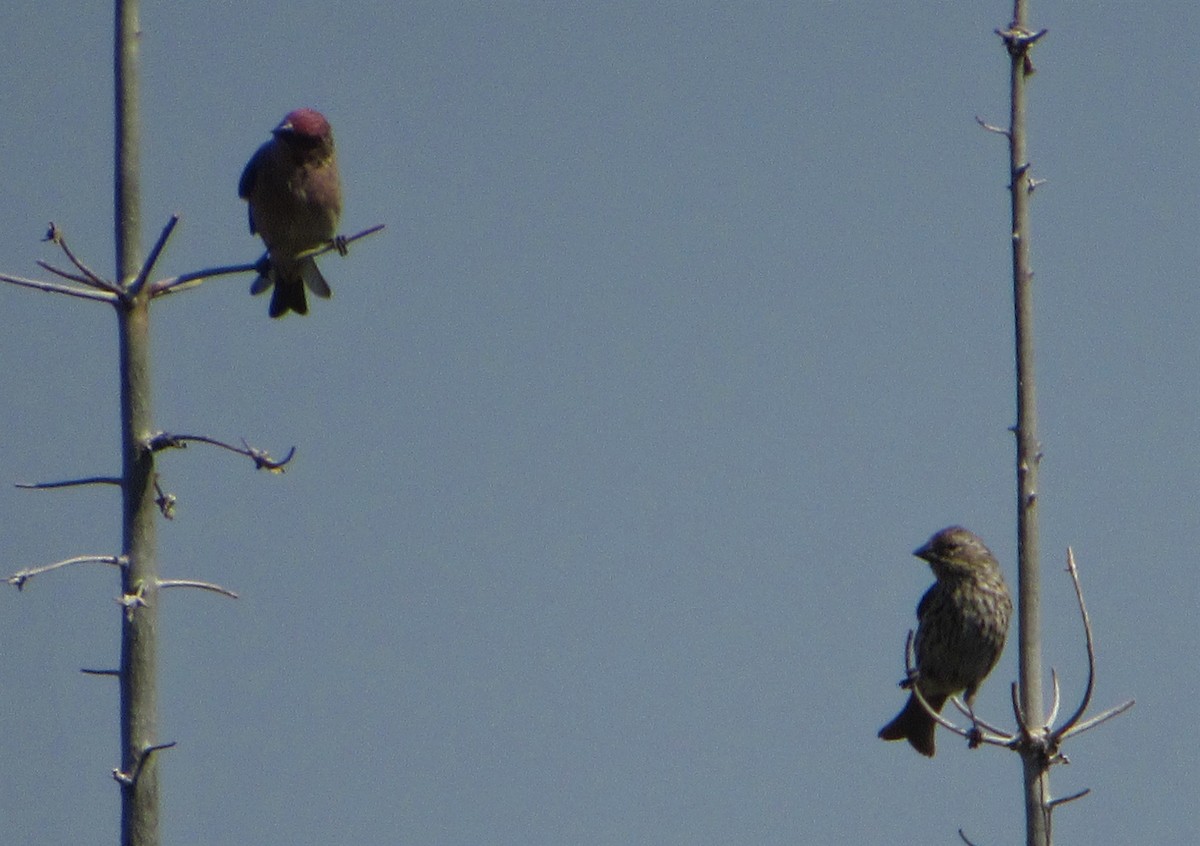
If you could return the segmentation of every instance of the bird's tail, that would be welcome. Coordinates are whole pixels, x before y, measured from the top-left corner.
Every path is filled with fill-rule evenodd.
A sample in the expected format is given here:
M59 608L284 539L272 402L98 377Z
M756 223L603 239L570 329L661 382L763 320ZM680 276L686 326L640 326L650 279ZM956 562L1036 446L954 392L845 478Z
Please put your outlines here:
M922 755L933 757L935 752L935 742L934 737L937 723L923 707L914 694L910 694L909 699L904 709L889 723L879 731L879 737L888 741L905 739ZM926 701L935 711L940 712L947 698L943 693L938 695L926 695Z
M250 291L252 295L259 295L274 287L268 314L273 318L278 318L290 311L307 315L308 309L305 293L305 286L316 296L327 299L333 294L313 258L309 257L295 263L272 261L259 275L252 284Z

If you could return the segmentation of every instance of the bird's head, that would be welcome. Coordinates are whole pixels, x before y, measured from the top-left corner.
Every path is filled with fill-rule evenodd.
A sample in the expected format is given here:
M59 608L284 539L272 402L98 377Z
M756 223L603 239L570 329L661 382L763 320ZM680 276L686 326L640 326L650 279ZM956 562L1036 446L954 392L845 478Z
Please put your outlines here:
M301 108L292 111L286 115L279 125L272 131L275 136L313 143L320 142L328 142L332 140L332 132L330 124L320 112L310 108Z
M921 547L914 551L914 555L928 562L938 578L968 576L994 565L995 558L978 536L966 529L959 526L952 526L937 532Z

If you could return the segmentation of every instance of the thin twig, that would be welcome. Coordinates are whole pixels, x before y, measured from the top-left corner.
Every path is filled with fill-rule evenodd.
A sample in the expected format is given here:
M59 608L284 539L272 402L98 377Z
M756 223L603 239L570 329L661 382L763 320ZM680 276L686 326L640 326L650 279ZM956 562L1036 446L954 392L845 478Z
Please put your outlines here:
M40 490L89 485L110 485L119 486L123 483L121 478L99 476L63 481L31 483L17 483L13 486L19 489L30 490Z
M1075 725L1062 739L1080 734L1130 709L1137 703L1131 699L1120 705L1109 709L1094 717L1088 719Z
M137 295L145 284L147 279L155 266L166 243L180 219L179 214L173 214L161 232L159 237L142 266L137 276L129 286L127 293L130 297Z
M120 677L120 671L116 669L103 669L81 668L81 672L85 674L97 676L111 676Z
M37 260L36 264L51 273L67 280L93 288L97 286L88 278L78 274L74 274L57 267L43 260ZM108 290L106 286L100 290Z
M216 446L247 457L254 461L257 469L264 469L270 472L282 473L295 454L297 448L291 447L283 460L273 460L266 451L249 446L244 440L242 449L208 436L187 434L177 435L161 432L152 436L148 444L151 450L155 452L170 448L185 448L188 442L200 442Z
M1085 788L1077 793L1054 799L1047 803L1047 807L1050 811L1059 806L1084 797L1090 793L1091 788Z
M194 580L176 579L171 579L165 580L161 579L157 582L158 588L187 587L196 588L215 592L233 599L239 598L239 595L233 591L212 583Z
M950 698L951 704L959 711L961 715L970 719L979 726L995 734L1000 737L1011 737L1005 731L981 719L970 710L957 695Z
M151 298L180 292L197 286L209 279L221 276L234 275L259 271L260 261L255 263L213 267L187 273L153 283L150 289ZM380 224L344 238L340 236L316 248L300 253L297 258L316 257L335 250L342 252L345 246L382 230L385 226Z
M52 221L43 240L52 242L60 248L72 263L94 287L116 294L121 294L120 286L101 277L80 261L70 249L66 242L62 232Z
M1067 736L1089 707L1093 695L1095 678L1095 653L1090 620L1084 600L1072 549L1068 546L1067 555L1067 569L1071 577L1082 619L1084 628L1088 667L1087 681L1084 694L1077 709L1060 728L1054 731L1053 738L1055 742L1059 742Z
M1012 682L1010 689L1015 720L1017 724L1019 732L1027 736L1031 734L1029 724L1021 707L1019 695L1019 688L1017 682Z
M1046 727L1052 726L1057 718L1061 702L1060 688L1056 672L1052 667L1051 674L1053 693L1053 701L1051 711L1045 722Z
M61 568L78 564L97 563L120 567L125 565L126 559L122 556L85 555L75 557L40 567L21 570L9 576L6 580L8 584L15 586L18 590L22 590L26 582L33 577Z
M1011 138L1011 134L1009 130L986 122L980 117L976 115L975 119L978 125L987 131L1005 136L1006 137Z
M178 293L197 286L208 279L229 275L237 275L257 270L258 263L213 267L191 272L153 283L150 288L150 297L155 298L169 294Z
M26 279L5 274L0 274L0 282L55 293L86 299L110 303L116 303L118 299L117 295L104 291L88 290L46 281Z

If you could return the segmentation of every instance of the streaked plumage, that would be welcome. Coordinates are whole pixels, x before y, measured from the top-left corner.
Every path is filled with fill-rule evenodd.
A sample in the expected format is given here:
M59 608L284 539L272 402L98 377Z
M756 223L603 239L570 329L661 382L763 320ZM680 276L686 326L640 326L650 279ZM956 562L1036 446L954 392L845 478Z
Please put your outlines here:
M957 525L938 532L913 554L928 562L936 579L917 606L918 625L914 645L916 673L905 685L917 684L927 703L939 713L949 697L963 691L967 705L972 706L979 686L995 665L1003 649L1013 608L1012 601L996 558L976 535ZM907 704L897 717L878 733L885 740L906 739L919 753L932 757L935 751L934 736L937 724L911 693Z

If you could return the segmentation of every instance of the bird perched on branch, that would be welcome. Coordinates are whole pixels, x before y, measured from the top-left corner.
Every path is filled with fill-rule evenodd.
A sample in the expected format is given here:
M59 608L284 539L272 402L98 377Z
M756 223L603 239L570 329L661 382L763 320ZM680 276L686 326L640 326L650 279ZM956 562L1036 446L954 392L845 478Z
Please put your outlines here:
M300 255L334 240L341 209L341 190L331 126L322 114L308 107L291 111L273 131L273 138L260 146L244 169L238 187L239 196L248 202L250 232L259 234L268 249L260 264L259 276L252 285L251 294L260 294L274 286L269 313L274 319L290 311L307 314L306 287L318 297L329 298L332 292L312 257Z
M997 561L979 537L957 525L940 531L912 554L928 562L937 580L921 599L917 608L918 626L915 638L916 671L901 685L910 688L915 685L933 711L939 713L949 697L965 690L965 702L971 709L980 684L994 667L1004 647L1013 605ZM878 733L885 741L906 739L921 755L934 756L936 722L912 693L902 712Z

